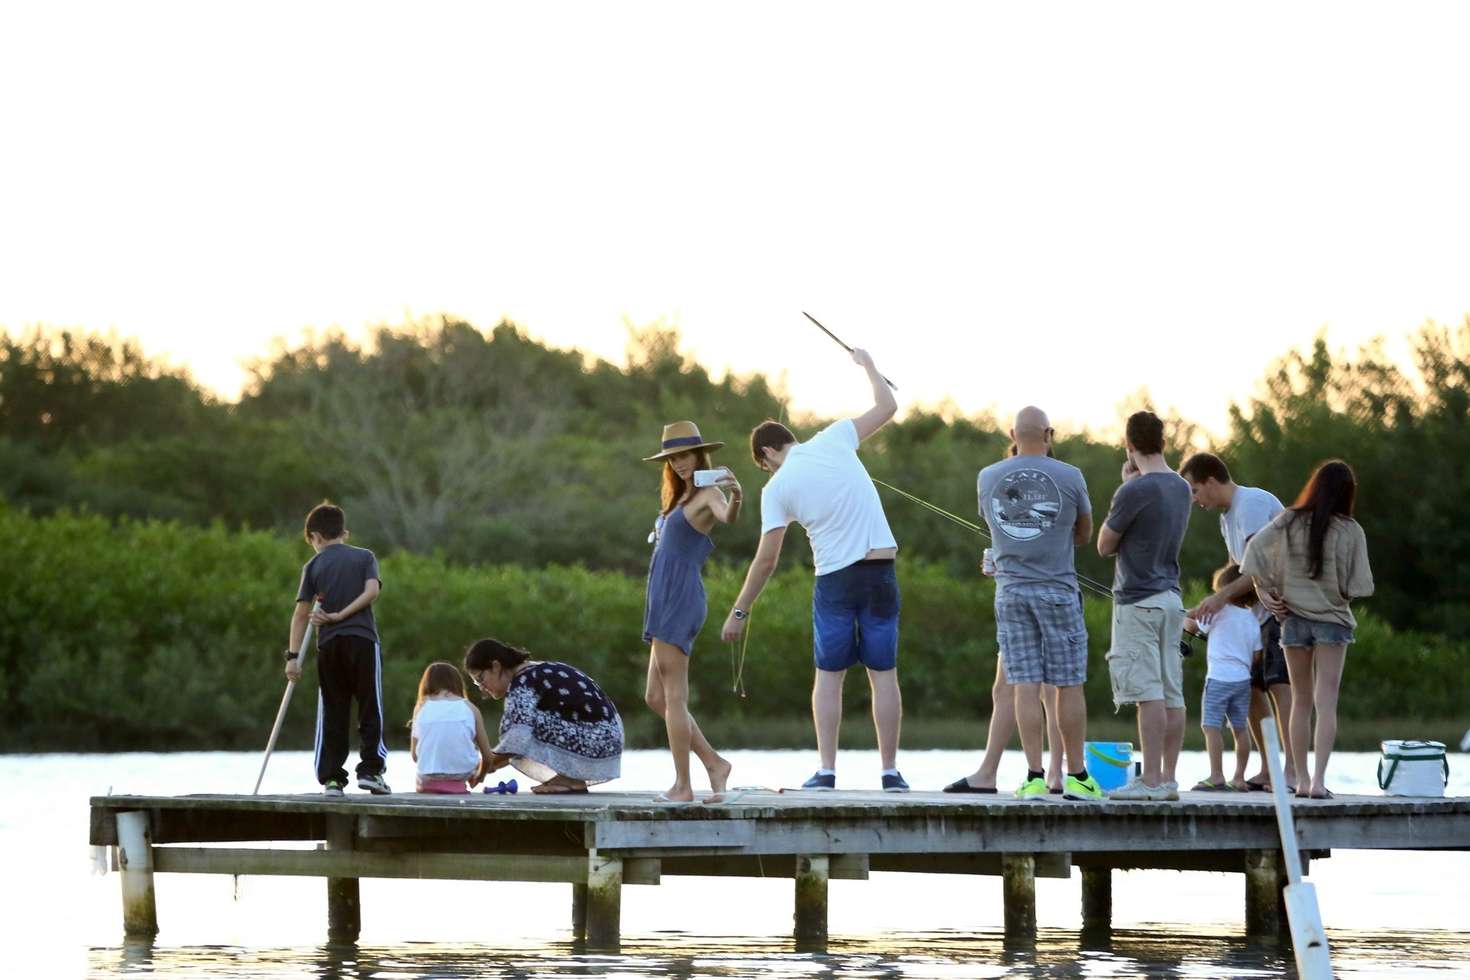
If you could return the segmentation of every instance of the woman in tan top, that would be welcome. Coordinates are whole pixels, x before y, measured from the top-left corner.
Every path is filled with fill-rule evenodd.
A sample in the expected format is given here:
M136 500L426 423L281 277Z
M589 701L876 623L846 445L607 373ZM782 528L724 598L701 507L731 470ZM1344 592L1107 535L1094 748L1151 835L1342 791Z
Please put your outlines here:
M1295 791L1298 797L1331 798L1324 777L1336 735L1338 693L1348 645L1353 642L1356 622L1349 605L1352 599L1370 596L1374 588L1363 529L1352 517L1356 490L1355 473L1345 461L1331 460L1319 465L1294 503L1251 539L1243 558L1242 572L1253 577L1262 603L1282 622L1281 644L1285 652L1293 695L1287 747L1301 780ZM1317 713L1314 741L1315 769L1306 769L1308 735L1313 707ZM1304 778L1311 771L1310 785Z

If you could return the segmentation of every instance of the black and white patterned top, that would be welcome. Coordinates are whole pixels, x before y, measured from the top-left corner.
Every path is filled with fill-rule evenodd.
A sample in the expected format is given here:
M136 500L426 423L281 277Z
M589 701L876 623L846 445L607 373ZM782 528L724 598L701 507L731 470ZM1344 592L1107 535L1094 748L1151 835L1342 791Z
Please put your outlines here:
M539 662L522 670L511 679L499 728L500 739L494 751L513 756L511 765L531 778L543 781L557 774L595 784L619 777L624 738L623 725L614 703L590 677L575 668L560 662Z

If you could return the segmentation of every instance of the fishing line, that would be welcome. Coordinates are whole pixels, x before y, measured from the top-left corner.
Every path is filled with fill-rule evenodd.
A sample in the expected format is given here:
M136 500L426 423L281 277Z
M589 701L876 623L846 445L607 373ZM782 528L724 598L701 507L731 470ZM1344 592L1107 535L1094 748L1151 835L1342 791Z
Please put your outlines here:
M753 620L753 612L748 612L745 621L745 626L739 646L737 667L737 645L733 641L730 645L732 670L732 693L738 693L742 699L748 697L743 683L743 673L746 660L746 653Z
M875 478L871 478L873 483L890 490L936 514L944 517L956 524L976 533L988 541L994 540L989 532L979 525L966 520L914 495ZM1113 594L1111 589L1077 572L1079 583L1093 590L1100 596L1111 599Z

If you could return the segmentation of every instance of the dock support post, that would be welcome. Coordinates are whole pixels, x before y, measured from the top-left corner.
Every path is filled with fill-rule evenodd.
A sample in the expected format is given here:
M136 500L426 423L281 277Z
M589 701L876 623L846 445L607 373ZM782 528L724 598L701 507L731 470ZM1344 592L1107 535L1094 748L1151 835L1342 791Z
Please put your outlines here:
M1246 935L1263 937L1276 936L1286 931L1287 925L1283 897L1283 891L1287 881L1286 871L1281 852L1274 850L1246 850L1245 855L1245 901Z
M333 943L355 943L359 937L361 920L359 879L327 877L328 928L329 941ZM356 819L346 814L328 814L326 820L327 839L326 846L328 850L351 850L354 845Z
M587 914L588 886L584 884L572 884L572 926L574 940L585 941L587 932Z
M1005 938L1010 939L1033 939L1036 933L1035 886L1035 858L1033 854L1008 854L1001 855L1003 886Z
M620 945L620 911L622 880L622 861L618 858L610 858L591 853L588 858L588 878L584 893L582 913L584 935L589 948L616 951ZM577 894L574 890L574 926L577 914Z
M1111 867L1088 867L1082 868L1082 928L1086 931L1108 931L1111 927L1112 897L1111 890Z
M158 932L153 871L151 832L148 812L130 811L117 813L116 824L125 936L130 939L154 940Z
M795 860L795 890L794 935L798 941L825 941L828 935L828 900L830 861L827 855L796 855Z

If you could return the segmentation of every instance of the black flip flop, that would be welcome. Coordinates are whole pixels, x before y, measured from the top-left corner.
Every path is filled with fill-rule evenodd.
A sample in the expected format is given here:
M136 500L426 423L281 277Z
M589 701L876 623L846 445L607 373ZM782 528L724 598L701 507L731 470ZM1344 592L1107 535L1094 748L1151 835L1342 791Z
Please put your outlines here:
M970 785L965 777L961 778L943 788L942 792L949 793L990 794L996 794L998 790L994 787L975 787Z
M1270 792L1270 787L1269 783L1256 780L1246 780L1247 790L1257 792Z

